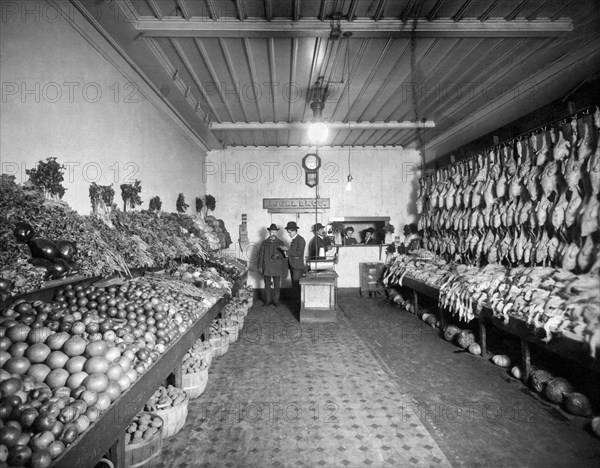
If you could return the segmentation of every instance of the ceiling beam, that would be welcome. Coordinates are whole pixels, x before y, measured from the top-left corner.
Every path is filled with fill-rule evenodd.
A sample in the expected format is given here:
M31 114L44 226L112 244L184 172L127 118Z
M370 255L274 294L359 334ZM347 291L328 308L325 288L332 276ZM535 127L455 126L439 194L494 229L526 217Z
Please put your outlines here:
M235 0L235 6L238 17L238 18L240 21L244 21L245 19L245 15L243 5L244 4L240 1L242 0Z
M514 20L525 6L527 4L528 0L522 0L521 3L516 6L505 18L508 21Z
M155 0L148 0L148 3L154 15L158 20L162 20L163 16L161 11L158 5Z
M375 21L379 21L382 18L384 10L385 5L387 2L387 0L380 0L374 15L374 19Z
M186 4L185 5L185 0L176 0L176 3L184 18L184 19L189 20L191 17L189 10Z
M300 18L301 8L301 0L293 0L292 5L292 20L297 22Z
M265 14L267 21L272 21L273 17L273 11L272 0L263 0L263 2Z
M537 14L545 8L548 4L549 3L555 0L547 0L544 2L539 4L526 18L528 20L534 20L537 16Z
M453 21L457 22L461 20L467 10L469 6L472 2L472 0L466 0L462 5L458 11L453 17Z
M573 2L573 0L568 0L570 1L565 1L561 6L550 18L551 22L552 21L558 20L561 16L562 12L566 10Z
M325 12L326 0L320 0L319 15L318 17L320 22L323 22L325 19Z
M211 22L204 19L193 19L183 22L179 20L148 20L144 19L134 23L135 28L146 36L189 37L329 37L332 26L326 21L303 19L296 22L276 20L217 21ZM417 37L555 37L574 30L571 19L561 19L554 21L512 21L498 20L482 22L437 20L433 22L419 20L416 29ZM404 23L400 20L387 19L378 21L367 19L359 19L352 21L341 20L341 29L345 32L351 32L354 37L410 37L412 24Z
M479 20L483 22L488 20L492 12L500 2L500 0L494 0L491 4L482 14L479 18Z
M444 1L445 0L438 0L434 6L431 10L427 15L426 19L428 20L426 21L433 21L437 15Z
M401 22L406 23L409 15L414 6L415 0L410 0L400 16Z
M219 15L215 6L214 1L215 0L205 0L207 4L208 9L211 19L215 20L215 21L219 19Z
M428 120L423 122L406 121L374 122L325 122L330 130L396 130L420 128L435 128L435 122ZM304 129L308 128L311 122L251 122L247 123L239 122L210 122L209 129L217 131L266 131Z
M443 129L441 133L436 135L425 144L427 153L437 155L446 154L463 145L514 120L514 116L523 115L531 110L531 102L527 99L516 100L515 96L522 95L528 83L536 83L535 102L551 102L552 87L548 83L554 80L572 81L565 89L569 88L581 69L586 69L588 63L598 63L599 52L595 42L600 39L600 34L592 35L586 43L581 47L574 48L559 61L555 61L531 75L516 83L512 89L505 89L503 94L489 101L489 105L481 107L467 117ZM474 94L481 95L481 91L476 89ZM494 115L495 119L490 119L489 115Z
M358 0L351 0L347 15L347 20L349 21L353 21L355 17L356 5L357 7Z
M139 14L130 0L117 0L116 2L119 7L124 13L128 21L134 22L139 20L140 18Z

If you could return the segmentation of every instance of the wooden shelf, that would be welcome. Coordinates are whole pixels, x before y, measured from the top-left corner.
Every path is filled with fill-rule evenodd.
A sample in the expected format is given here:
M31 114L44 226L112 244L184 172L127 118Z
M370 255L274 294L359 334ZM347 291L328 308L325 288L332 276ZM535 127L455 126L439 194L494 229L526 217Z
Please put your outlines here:
M123 436L126 429L135 416L140 412L159 386L164 384L169 375L177 371L185 354L205 332L211 323L221 312L230 298L226 296L218 300L215 304L166 350L138 380L117 399L95 424L91 426L52 463L51 468L92 468L110 452L110 457L116 468L124 468L124 449ZM234 296L245 282L247 278L247 270L231 289Z

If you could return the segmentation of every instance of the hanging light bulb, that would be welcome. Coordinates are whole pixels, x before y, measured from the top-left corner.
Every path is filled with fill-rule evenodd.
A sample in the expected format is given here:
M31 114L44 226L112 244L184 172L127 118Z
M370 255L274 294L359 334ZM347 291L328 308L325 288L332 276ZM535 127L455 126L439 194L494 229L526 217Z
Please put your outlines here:
M322 116L322 112L324 108L324 103L326 92L322 85L322 76L312 89L312 93L313 101L310 105L313 112L313 118L311 123L308 128L307 135L310 141L314 144L321 144L325 142L329 134L329 130L327 126L323 121Z
M328 136L329 132L327 125L323 122L312 122L308 128L308 137L312 143L316 144L320 144L326 141Z
M351 174L349 174L347 178L346 191L351 191L352 188L351 183L353 179L353 178Z
M329 134L329 130L326 124L322 120L321 113L324 106L323 102L314 102L310 105L313 110L313 122L309 125L307 133L309 140L314 144L321 144L325 142Z

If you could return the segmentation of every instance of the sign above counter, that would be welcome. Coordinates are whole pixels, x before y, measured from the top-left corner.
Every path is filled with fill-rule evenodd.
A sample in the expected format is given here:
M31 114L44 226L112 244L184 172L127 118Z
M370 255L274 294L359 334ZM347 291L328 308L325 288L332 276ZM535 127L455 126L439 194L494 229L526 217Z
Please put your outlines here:
M263 209L267 209L269 213L311 213L316 210L329 209L330 207L330 198L321 198L317 199L313 198L265 198L263 201Z

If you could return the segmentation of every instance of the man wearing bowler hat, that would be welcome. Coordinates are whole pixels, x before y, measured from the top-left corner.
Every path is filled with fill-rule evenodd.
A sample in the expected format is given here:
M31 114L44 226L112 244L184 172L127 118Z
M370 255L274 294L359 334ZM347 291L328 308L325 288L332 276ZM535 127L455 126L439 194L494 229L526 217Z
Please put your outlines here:
M298 234L299 227L297 225L294 221L289 221L286 226L285 229L290 236L292 240L287 252L291 277L293 294L295 299L299 299L300 293L300 286L299 282L306 269L304 258L306 243L304 238Z
M313 227L312 232L313 230L314 235L313 239L310 241L308 251L308 257L310 260L321 259L326 259L325 253L329 246L325 238L325 228L321 223L316 223Z
M288 261L285 255L285 245L283 241L276 236L279 229L275 224L271 224L267 229L269 237L263 241L260 247L257 262L258 271L263 275L265 283L265 299L264 306L272 305L278 308L280 297L280 287L281 277L287 277Z

